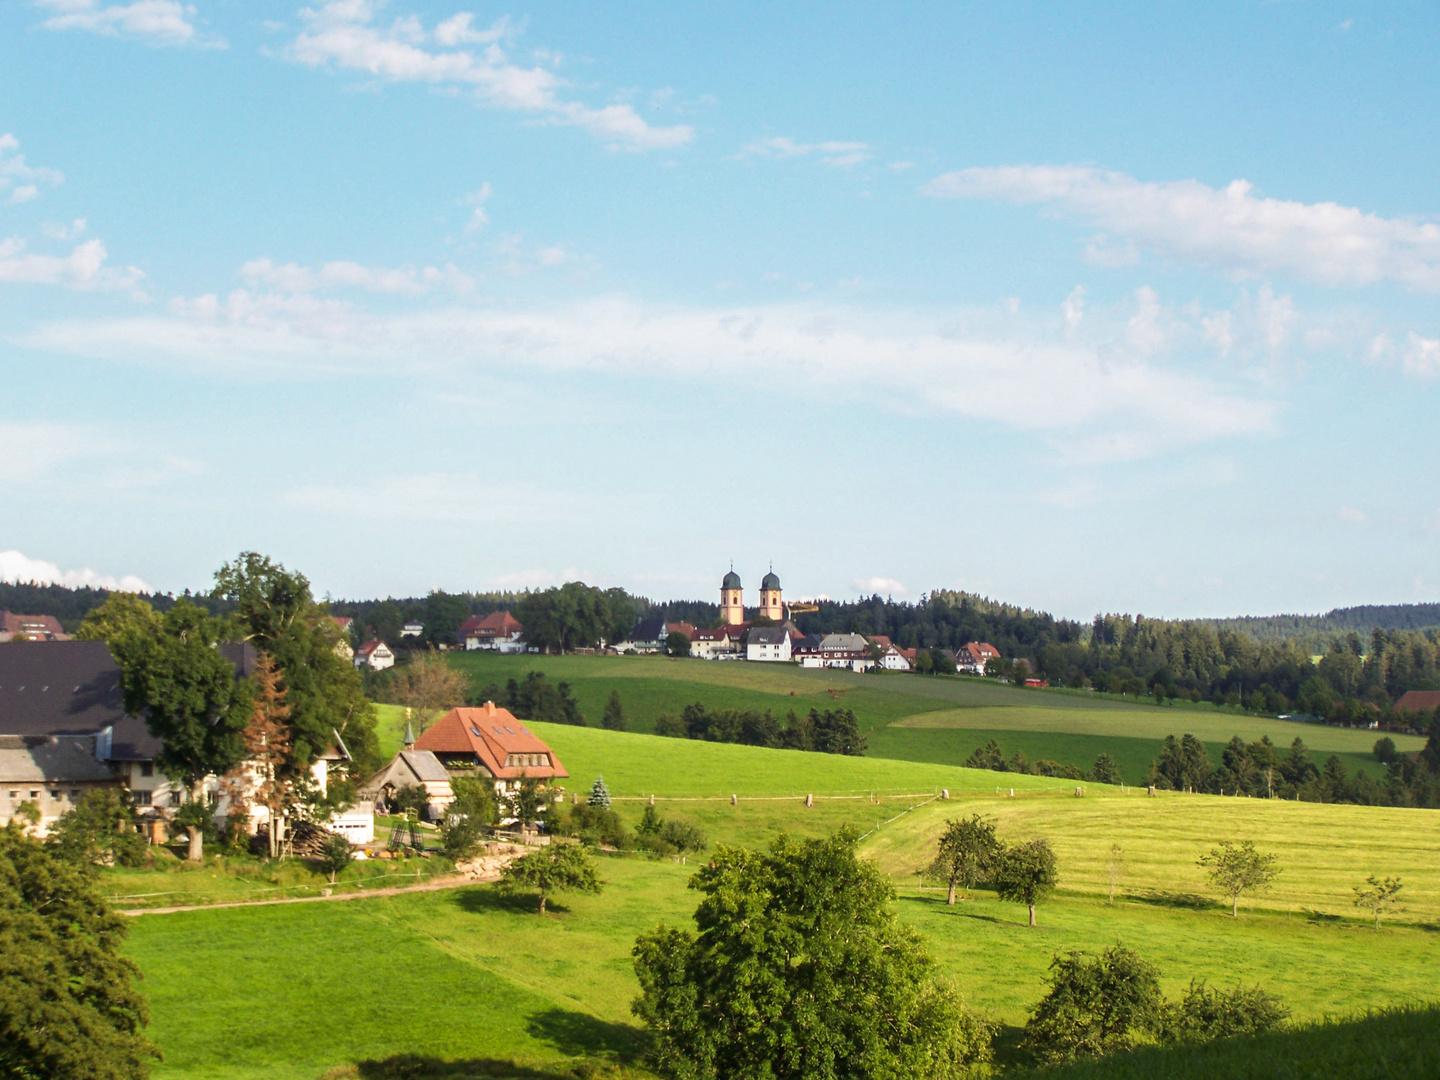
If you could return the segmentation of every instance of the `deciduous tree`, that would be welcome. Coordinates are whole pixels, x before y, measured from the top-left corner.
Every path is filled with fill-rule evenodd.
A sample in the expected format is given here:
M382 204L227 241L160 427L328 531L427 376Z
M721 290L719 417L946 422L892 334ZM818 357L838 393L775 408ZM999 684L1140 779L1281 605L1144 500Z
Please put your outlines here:
M122 696L127 711L143 717L149 732L163 744L154 762L170 780L186 785L193 803L205 805L204 778L227 773L245 756L243 732L250 718L250 685L238 678L234 665L216 648L224 634L223 624L183 598L151 629L122 636L112 647L121 669ZM202 858L203 829L190 825L188 859L198 861Z
M1047 840L1040 838L1004 848L996 861L993 879L1001 899L1026 904L1028 911L1028 926L1036 926L1036 904L1053 890L1057 879L1057 859Z
M1379 930L1382 916L1392 911L1403 911L1398 902L1398 896L1403 888L1401 880L1398 876L1384 878L1380 880L1373 874L1368 876L1364 885L1353 886L1355 897L1353 902L1355 906L1373 913L1375 929Z
M56 857L13 824L0 828L0 1076L17 1079L80 1078L87 1080L142 1080L150 1074L150 1061L159 1055L142 1033L149 1019L146 1003L133 985L140 975L137 965L120 954L127 921L107 909L87 872Z
M946 828L939 841L937 855L928 872L931 876L947 883L947 906L956 903L957 888L973 889L980 876L990 865L1002 848L996 834L994 820L975 813L969 818L956 821L947 820Z
M1027 1022L1023 1045L1037 1060L1050 1065L1077 1057L1098 1057L1131 1047L1137 1039L1158 1028L1163 1006L1158 970L1130 949L1116 945L1095 958L1078 951L1052 958L1048 989Z
M964 1009L953 987L937 978L919 934L898 922L892 910L893 886L876 867L855 857L855 834L844 831L829 839L796 841L782 835L764 853L720 846L690 883L703 896L694 916L698 934L661 925L637 940L633 953L642 993L631 1008L652 1033L650 1064L663 1075L691 1080L869 1080L874 1077L954 1080L988 1057L994 1026Z
M1277 855L1259 852L1252 841L1236 842L1226 840L1200 859L1197 864L1207 869L1207 878L1213 888L1232 900L1232 917L1238 917L1238 900L1244 893L1268 890L1279 872Z
M389 690L389 696L394 703L410 708L416 734L423 733L438 717L465 702L469 687L464 675L448 663L443 655L435 652L422 652L409 663L396 669Z
M539 913L544 916L548 898L555 893L577 891L587 893L600 893L604 884L599 878L593 861L583 845L552 843L510 863L502 873L499 885L502 891L513 893L522 890L536 890L539 895Z

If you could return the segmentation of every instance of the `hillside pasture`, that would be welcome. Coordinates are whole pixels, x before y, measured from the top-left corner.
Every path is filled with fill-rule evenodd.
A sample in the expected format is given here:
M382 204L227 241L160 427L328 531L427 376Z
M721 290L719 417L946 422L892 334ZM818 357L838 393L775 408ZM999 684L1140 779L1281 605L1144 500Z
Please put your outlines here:
M803 669L791 665L693 660L651 656L499 656L473 652L450 654L450 661L466 674L476 691L540 669L553 681L567 681L588 723L596 725L612 690L619 690L632 732L649 732L660 714L676 714L697 701L709 707L769 711L781 719L791 710L852 708L868 738L870 756L942 764L959 764L991 737L1000 742L1008 757L1018 749L1031 761L1044 758L1088 769L1102 752L1112 755L1128 782L1140 782L1166 735L1197 734L1216 761L1223 746L1236 734L1251 742L1266 734L1283 750L1298 734L1320 759L1337 752L1350 770L1383 771L1370 754L1376 733L1256 717L1204 703L1154 706L1081 691L1021 689L982 679ZM1400 751L1417 751L1425 741L1414 736L1394 736ZM399 748L398 731L381 745Z
M1282 995L1301 1021L1434 996L1433 972L1440 963L1439 813L1169 794L1156 797L1090 784L1078 799L1071 782L1020 776L996 793L997 774L933 764L826 756L536 723L535 728L572 770L571 790L582 793L603 772L621 816L634 823L653 793L660 814L698 823L713 843L766 844L778 831L820 836L847 824L863 835L861 850L891 874L899 889L898 915L923 933L941 971L955 980L971 1003L1018 1024L1040 995L1051 956L1072 948L1098 949L1120 940L1160 966L1170 994L1197 977L1222 986L1259 983ZM626 1063L640 1044L627 1008L636 991L629 953L636 935L662 921L688 926L698 897L686 887L694 866L621 854L601 858L602 895L558 897L542 919L531 896L504 897L489 885L353 901L145 916L135 919L128 950L144 970L154 1018L152 1035L167 1055L156 1078L204 1076L232 1080L312 1080L334 1066L418 1055L474 1064L474 1075L560 1078L578 1063ZM1060 892L1039 907L1040 927L1025 926L1025 910L985 892L947 908L942 891L916 877L946 819L974 811L995 816L1006 839L1048 836L1060 856ZM1225 837L1251 840L1279 855L1284 870L1273 894L1245 902L1238 920L1206 893L1197 855ZM1349 903L1349 887L1370 872L1403 876L1407 910L1375 932ZM1103 901L1110 843L1124 847L1126 871L1114 906ZM197 995L195 972L215 973Z

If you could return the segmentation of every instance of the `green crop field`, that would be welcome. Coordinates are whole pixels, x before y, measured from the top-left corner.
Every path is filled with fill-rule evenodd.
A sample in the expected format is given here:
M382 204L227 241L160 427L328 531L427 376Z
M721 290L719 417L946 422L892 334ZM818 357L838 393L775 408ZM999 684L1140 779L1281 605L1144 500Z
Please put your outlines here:
M624 818L635 821L652 793L662 814L695 821L716 842L763 844L778 831L817 836L849 824L899 888L898 913L923 933L942 971L957 981L970 1002L1016 1025L1037 999L1052 954L1073 948L1097 949L1121 940L1160 966L1169 994L1198 977L1223 985L1260 983L1283 997L1299 1021L1436 997L1433 974L1440 962L1440 813L1169 794L1154 798L1093 784L1077 799L1073 782L993 774L938 764L835 757L535 724L572 772L571 791L583 791L603 772ZM543 919L527 898L505 899L491 885L354 901L152 915L135 918L128 952L141 964L154 1016L152 1035L167 1055L156 1076L313 1080L334 1066L411 1054L469 1062L474 1074L560 1078L579 1059L598 1063L631 1061L639 1042L627 1008L636 991L628 953L636 935L661 920L687 925L697 897L686 889L690 866L615 855L601 860L604 894L560 899ZM947 815L992 813L1007 839L1046 835L1060 854L1060 889L1039 911L1040 927L1027 928L1024 909L985 893L947 908L939 891L915 877ZM1249 839L1280 856L1283 872L1273 893L1244 903L1238 920L1206 894L1196 857L1218 839ZM1376 932L1349 905L1349 887L1371 872L1404 877L1406 909ZM1106 901L1110 844L1122 846L1125 869L1115 904Z
M648 732L657 717L698 701L711 708L767 710L782 718L791 709L853 708L869 741L869 752L873 757L957 765L992 737L1009 755L1018 750L1030 761L1044 758L1088 769L1100 753L1110 753L1129 782L1140 781L1167 735L1196 734L1218 764L1222 747L1236 734L1250 742L1267 735L1282 749L1301 736L1318 760L1337 753L1350 770L1383 771L1370 754L1377 733L1252 716L1207 704L1145 705L1081 691L1018 689L988 680L802 669L790 665L643 657L569 656L500 656L474 652L450 654L450 661L466 674L477 691L539 669L554 681L567 681L589 723L597 725L610 691L619 690L632 731ZM398 747L403 720L387 726L383 746ZM1421 749L1423 739L1396 735L1397 746L1405 752Z

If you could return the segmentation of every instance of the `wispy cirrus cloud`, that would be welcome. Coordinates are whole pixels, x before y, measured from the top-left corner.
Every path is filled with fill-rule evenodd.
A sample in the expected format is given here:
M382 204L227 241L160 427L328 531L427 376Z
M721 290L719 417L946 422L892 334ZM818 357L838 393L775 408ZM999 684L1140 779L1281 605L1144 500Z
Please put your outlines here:
M240 269L240 277L252 286L262 285L274 287L286 293L308 293L329 288L362 290L369 292L405 296L417 296L440 286L462 294L472 291L474 280L451 263L443 267L428 266L418 270L413 267L369 267L350 261L332 261L315 268L290 263L278 265L268 258L247 261Z
M810 143L800 143L788 137L780 136L755 140L741 149L740 157L752 156L778 159L813 157L827 165L838 168L850 168L869 160L874 156L874 151L867 143L856 141L825 141Z
M14 205L28 202L38 197L42 189L60 184L64 178L60 171L42 166L32 166L27 163L24 155L18 152L20 143L12 133L0 134L0 196L4 196L7 203Z
M105 4L97 0L35 0L36 6L52 14L41 25L50 30L81 30L109 36L134 38L153 45L223 47L223 39L200 33L195 22L197 11L194 5L181 3L176 0L135 0L131 3Z
M644 120L629 103L592 107L565 97L563 83L552 67L520 65L511 61L503 45L510 28L504 19L485 29L475 29L473 13L461 12L427 29L417 16L395 18L387 27L376 19L382 4L364 0L334 0L300 11L305 25L285 54L299 64L361 72L393 82L411 82L469 87L477 100L489 106L534 115L555 123L578 127L619 146L639 150L676 148L690 142L695 131L688 125L655 126Z
M753 385L808 401L862 401L873 408L982 422L1038 436L1066 460L1099 462L1140 458L1209 440L1263 434L1274 428L1274 405L1243 385L1229 383L1169 362L1178 314L1162 308L1153 316L1163 328L1132 344L1132 327L1112 315L1109 337L1087 313L1096 337L1070 339L1059 326L1023 325L1008 311L955 313L862 310L816 302L721 308L656 306L617 297L528 309L490 305L455 305L418 311L377 311L304 293L262 294L239 290L223 300L213 296L174 302L169 316L47 323L17 340L30 347L125 362L178 364L222 377L247 379L340 378L393 374L452 383L468 375L569 372L600 376ZM1159 306L1152 296L1137 302L1141 314Z
M1217 189L1194 180L1155 183L1087 166L1020 166L967 168L938 176L922 189L925 194L940 198L995 199L1046 206L1104 231L1090 243L1089 256L1104 265L1122 265L1137 260L1137 247L1165 257L1242 277L1284 273L1329 286L1364 286L1388 280L1424 292L1440 291L1440 223L1385 217L1332 202L1306 203L1259 196L1251 183L1241 179Z

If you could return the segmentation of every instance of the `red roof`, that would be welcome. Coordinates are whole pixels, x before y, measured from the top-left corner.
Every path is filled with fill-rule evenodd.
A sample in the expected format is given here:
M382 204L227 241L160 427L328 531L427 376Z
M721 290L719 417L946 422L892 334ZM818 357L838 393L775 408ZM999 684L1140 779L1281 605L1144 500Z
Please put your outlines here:
M570 776L552 751L505 708L488 701L482 708L454 708L438 720L415 741L414 748L440 754L472 754L496 779L543 778L561 778Z
M990 659L996 659L1000 657L1000 653L994 646L987 643L971 642L965 645L963 651L967 653L977 665L982 666Z
M1415 712L1440 708L1440 691L1412 690L1402 695L1395 705L1395 712Z
M459 632L462 639L466 637L489 638L506 637L523 632L523 626L507 611L492 613L483 617L471 616L461 625Z
M883 635L871 635L868 640L872 643L882 648L889 647L892 643L890 637Z
M678 632L683 634L692 642L696 641L699 632L695 626L689 622L681 621L682 622L666 623L666 629L667 633Z
M360 658L367 658L377 649L385 644L379 640L373 639L361 645L356 651L356 656Z
M17 614L6 611L0 611L0 633L21 634L32 637L37 636L55 638L64 637L63 627L55 617L48 615L29 615Z

